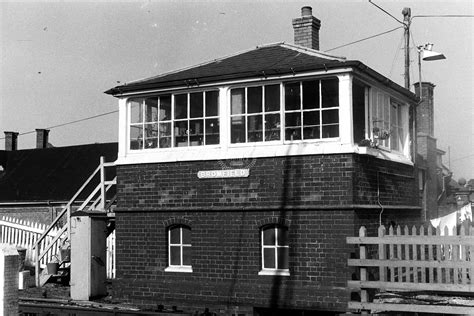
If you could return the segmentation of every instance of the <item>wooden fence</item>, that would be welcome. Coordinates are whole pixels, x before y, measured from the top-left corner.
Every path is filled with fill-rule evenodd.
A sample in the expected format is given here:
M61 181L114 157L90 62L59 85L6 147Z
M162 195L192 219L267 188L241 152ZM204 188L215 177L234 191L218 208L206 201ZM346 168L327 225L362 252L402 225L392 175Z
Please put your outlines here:
M37 240L44 232L48 226L43 224L31 222L5 216L4 215L0 221L0 243L14 245L20 248L26 248L25 266L34 266L35 258L34 259L35 254L33 248ZM107 278L111 279L115 277L115 231L108 236L107 241L107 256L106 260L107 268ZM57 246L50 249L47 254L41 261L41 268L46 267L46 262L50 262L53 258L59 254L59 242ZM41 244L42 249L51 242L59 231L57 228L53 228Z
M471 261L471 253L474 249L474 232L470 226L461 226L458 232L455 227L450 232L446 227L442 233L440 229L411 228L391 227L387 236L385 227L381 226L378 230L378 237L368 237L365 227L361 227L358 237L347 237L347 243L359 245L359 259L348 259L348 265L358 267L360 272L360 280L347 281L349 289L360 291L360 302L353 301L349 302L349 308L359 310L398 311L455 314L474 314L474 302L466 299L461 298L453 301L448 298L450 294L473 294L474 286L470 279L474 276L474 261ZM409 297L409 300L393 299L372 299L374 290L380 292L392 291L396 293L410 294L401 297ZM435 295L441 293L446 295L442 304L430 305L436 301ZM424 296L424 302L417 300L415 293L429 293L429 297Z
M34 254L33 247L36 241L43 233L47 227L47 225L27 221L9 217L3 216L0 222L1 230L0 243L14 245L20 248L25 248L26 250L25 264L29 266L34 265ZM59 247L51 248L45 259L41 261L42 268L44 268L47 261L51 261L59 252ZM56 235L59 229L53 229L41 246L43 247L52 240Z

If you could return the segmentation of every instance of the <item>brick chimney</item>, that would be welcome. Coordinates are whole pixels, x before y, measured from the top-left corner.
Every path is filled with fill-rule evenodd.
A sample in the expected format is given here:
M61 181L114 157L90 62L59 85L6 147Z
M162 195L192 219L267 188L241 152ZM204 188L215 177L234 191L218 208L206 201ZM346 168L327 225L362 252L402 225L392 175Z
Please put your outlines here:
M17 140L19 133L17 132L6 131L4 132L5 136L5 150L8 151L13 151L17 150L17 146L18 144Z
M422 82L422 92L421 96L423 101L418 105L416 109L417 113L416 118L417 122L418 132L429 136L434 137L434 90L435 84L428 82ZM419 81L414 84L416 96L420 97Z
M321 25L321 21L312 15L312 9L310 6L306 6L301 9L301 17L293 19L292 23L294 30L294 43L297 45L304 46L312 49L319 50L319 30Z
M36 148L39 149L47 148L48 146L48 139L49 131L51 130L43 129L36 129Z

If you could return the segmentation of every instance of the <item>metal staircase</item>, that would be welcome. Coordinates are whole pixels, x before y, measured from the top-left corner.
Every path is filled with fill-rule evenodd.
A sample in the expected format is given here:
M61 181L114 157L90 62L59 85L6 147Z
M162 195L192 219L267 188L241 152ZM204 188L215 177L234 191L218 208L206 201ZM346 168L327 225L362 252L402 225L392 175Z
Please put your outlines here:
M60 271L67 271L70 264L67 258L62 258L60 255L62 249L70 247L71 219L72 213L80 211L85 212L105 212L110 218L110 229L114 228L113 223L114 215L113 210L116 200L116 185L115 164L112 162L105 162L105 158L101 156L99 165L76 193L61 211L50 225L38 239L35 244L35 279L37 287L43 286L50 278L59 276L47 272L47 263L58 262ZM48 234L55 227L60 229L53 239L48 238Z

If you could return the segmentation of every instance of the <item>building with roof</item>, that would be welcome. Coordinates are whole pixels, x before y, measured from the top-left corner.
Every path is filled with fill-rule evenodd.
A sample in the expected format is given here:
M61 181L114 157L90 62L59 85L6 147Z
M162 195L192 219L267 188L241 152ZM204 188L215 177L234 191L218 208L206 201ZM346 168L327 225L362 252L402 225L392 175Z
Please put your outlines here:
M37 223L50 224L99 164L101 155L108 161L116 161L118 147L117 143L92 144L60 147L54 147L48 142L49 130L36 129L37 148L18 150L17 142L18 132L5 132L5 150L0 151L0 217L4 215L10 217ZM79 196L78 201L84 200L87 196Z
M356 250L346 244L346 237L355 235L362 224L374 232L379 224L414 224L422 220L416 164L416 138L414 108L418 102L417 96L360 62L319 52L319 20L313 16L311 7L303 7L301 17L294 19L295 44L280 43L265 45L189 68L114 87L105 92L119 99L119 149L117 162L117 207L115 211L117 239L117 277L114 283L114 295L122 300L152 307L160 304L175 305L186 310L208 307L211 312L228 315L304 314L345 311L350 296L345 281L358 276L347 267L346 261Z

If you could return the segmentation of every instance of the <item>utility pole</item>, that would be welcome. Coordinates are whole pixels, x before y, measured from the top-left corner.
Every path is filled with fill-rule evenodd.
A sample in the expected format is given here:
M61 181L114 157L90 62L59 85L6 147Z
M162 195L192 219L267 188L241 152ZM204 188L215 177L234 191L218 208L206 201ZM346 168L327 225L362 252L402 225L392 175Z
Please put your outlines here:
M404 17L403 23L404 25L404 31L405 49L404 47L405 55L405 68L404 66L405 72L404 70L405 88L409 90L410 90L410 53L409 49L410 35L411 11L411 9L406 7L401 11Z

